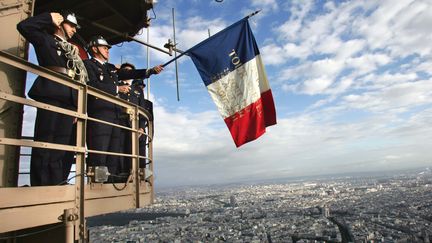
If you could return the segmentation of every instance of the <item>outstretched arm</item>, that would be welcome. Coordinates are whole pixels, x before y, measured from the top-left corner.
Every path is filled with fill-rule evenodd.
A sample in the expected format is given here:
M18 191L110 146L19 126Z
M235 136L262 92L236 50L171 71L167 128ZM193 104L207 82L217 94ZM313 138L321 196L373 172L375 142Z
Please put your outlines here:
M117 73L119 80L138 79L147 78L154 74L158 74L163 71L163 68L161 64L150 69L136 69L132 70L124 69L119 69Z

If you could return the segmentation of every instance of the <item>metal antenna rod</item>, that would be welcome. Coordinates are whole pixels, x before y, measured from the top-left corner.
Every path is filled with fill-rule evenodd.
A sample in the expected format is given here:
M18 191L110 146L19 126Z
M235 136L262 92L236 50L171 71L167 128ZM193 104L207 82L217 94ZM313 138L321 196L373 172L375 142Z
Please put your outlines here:
M154 49L167 54L171 56L172 54L163 49L150 44L142 41L136 38L130 36L126 33L122 33L111 28L110 28L98 23L90 21L84 18L78 16L76 17L80 20L82 20L98 28L105 30L114 34L120 37L122 37L128 40L131 40L139 43Z
M149 46L146 46L147 52L147 69L151 68L150 67L150 50ZM149 101L150 99L150 75L147 79L147 96L146 96ZM150 29L150 25L148 28L147 26L147 41L149 44L150 40L150 36L149 33Z
M178 72L178 66L177 55L177 51L174 51L175 69L176 78L177 96L177 100L180 101L179 94L179 89ZM177 45L176 40L175 20L175 11L173 7L172 9L172 20L173 30L173 34L174 48Z

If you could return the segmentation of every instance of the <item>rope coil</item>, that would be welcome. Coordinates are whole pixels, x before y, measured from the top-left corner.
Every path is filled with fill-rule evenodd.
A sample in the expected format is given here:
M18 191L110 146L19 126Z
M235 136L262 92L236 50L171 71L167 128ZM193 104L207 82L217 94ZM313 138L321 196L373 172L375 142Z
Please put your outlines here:
M64 41L59 41L59 46L64 52L67 59L67 65L66 63L67 68L73 70L75 74L72 78L77 81L81 83L87 83L88 79L88 76L87 71L82 60L79 55L79 51L77 47L74 45L68 42Z

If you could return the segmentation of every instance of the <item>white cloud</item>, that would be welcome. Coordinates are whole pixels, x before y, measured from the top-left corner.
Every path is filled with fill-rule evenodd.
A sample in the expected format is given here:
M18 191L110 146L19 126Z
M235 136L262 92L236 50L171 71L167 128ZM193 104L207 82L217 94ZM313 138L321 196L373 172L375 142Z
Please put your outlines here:
M262 47L260 50L261 53L265 64L270 65L275 65L282 64L286 62L286 56L282 48L274 44L270 44Z
M200 16L192 16L194 17L187 18L183 20L179 19L176 23L176 36L177 48L184 51L192 47L208 37L209 29L212 35L225 28L227 25L222 19L213 19L209 20L205 19ZM168 49L162 47L168 42L168 38L173 42L173 31L172 26L168 24L169 25L156 25L150 28L150 43L156 43L154 45L168 51ZM152 50L151 55L152 59L159 61L167 61L172 58L166 54ZM135 36L139 39L145 41L147 40L147 33L144 31L141 35ZM144 50L146 47L142 46Z
M360 94L351 94L344 97L344 99L350 107L357 109L362 109L374 112L403 112L412 107L421 105L428 104L432 98L432 80L422 80L422 81L398 83L393 85L389 85L379 90L367 92Z
M274 11L278 10L278 2L277 4L276 0L251 0L251 4L253 7L262 8L265 12L268 9L272 11Z
M339 50L343 43L338 36L332 35L328 35L323 38L321 42L317 43L317 44L314 49L316 52L326 54L331 54L335 53Z
M378 67L387 64L391 62L391 60L387 55L383 54L363 54L363 55L356 57L351 58L347 58L345 61L347 66L347 68L353 68L355 73L359 76L367 74L376 71Z
M371 49L378 49L383 48L389 50L393 56L404 56L413 53L417 53L421 55L427 55L431 52L430 41L432 40L426 26L432 25L432 18L431 14L432 8L430 2L426 1L382 1L378 7L369 18L359 19L353 26L367 41Z
M357 54L364 49L364 48L366 44L364 40L354 39L353 40L349 40L345 42L340 45L339 46L337 50L335 50L336 58L339 59L343 59L351 57Z
M341 93L347 88L328 90L335 87L330 85L321 86L311 89L310 86L311 80L324 80L333 79L333 83L342 83L338 80L344 72L349 73L352 80L362 79L364 75L373 75L378 80L383 80L377 72L381 67L394 63L408 55L417 54L423 57L422 62L416 64L401 64L401 69L410 68L400 75L407 78L414 76L413 72L421 70L426 73L430 73L427 63L430 63L431 43L432 37L426 27L432 25L432 5L424 1L401 1L397 3L390 1L383 1L379 3L370 1L354 1L337 4L331 3L324 4L327 11L319 15L310 14L316 5L292 3L290 10L290 19L274 29L279 34L279 40L266 46L266 51L276 58L267 58L268 65L280 65L289 63L291 59L296 58L301 60L300 65L286 67L277 78L281 81L287 81L298 80L299 83L282 84L283 90L288 91L305 92L300 87L306 87L310 94L328 93L333 94L339 89ZM279 46L279 42L287 42ZM322 92L316 93L319 89Z
M352 78L346 77L344 78L342 78L340 82L336 83L332 88L328 90L329 93L334 94L339 94L344 92L350 88L353 83L353 82Z
M258 33L265 33L266 42L260 48L265 64L278 71L271 74L279 87L273 85L276 101L289 100L278 107L278 124L272 127L259 139L236 149L226 127L219 115L212 111L195 113L185 109L156 106L157 124L155 143L156 164L163 174L161 180L176 184L189 184L199 181L224 182L253 177L265 178L279 176L299 175L309 173L334 173L346 171L386 169L389 165L419 164L432 159L428 152L432 138L430 125L432 110L424 108L431 105L432 95L431 64L430 33L431 5L426 1L360 1L326 2L323 10L318 10L314 1L295 1L278 6L278 11L272 10L274 1L260 2L276 13L289 9L285 19L275 19L270 34L269 27L262 24L271 14L261 18ZM190 35L206 35L206 28L195 21L179 32ZM308 95L310 100L298 99L291 108L289 101ZM191 38L182 37L184 43L198 41ZM188 171L194 171L194 177L189 176ZM223 21L216 21L220 26L224 26Z
M282 54L284 54L288 60L288 58L298 58L302 60L306 59L311 53L312 50L309 47L309 46L302 44L298 45L293 43L288 43L283 46L283 50Z
M328 79L321 78L318 78L314 79L306 80L302 85L300 89L300 92L312 95L321 93L325 90L332 84L332 80Z
M155 103L155 121L157 121L155 127L156 133L155 144L157 144L158 154L164 155L180 153L204 154L217 148L224 145L221 141L224 136L223 136L215 130L210 129L213 127L219 127L223 125L223 121L217 111L211 111L199 113L193 113L181 108L176 109L174 112L169 112L164 108Z
M280 33L280 38L286 39L289 41L294 41L296 40L298 35L302 28L302 21L313 6L313 1L309 0L307 1L294 1L289 10L291 14L290 19L275 29Z
M373 74L369 75L363 79L367 82L363 85L363 88L372 89L378 89L383 88L400 83L410 82L416 80L418 77L416 73L399 73L391 74L387 72L384 73L379 75Z
M429 67L432 67L432 58L429 57L428 59L423 62L418 64L412 71L423 72L427 73L428 75L432 75L432 69Z
M34 124L36 117L36 108L28 106L24 106L23 125L22 130L22 134L25 136L33 136L34 132Z
M277 125L269 128L267 133L258 140L247 144L239 149L235 149L229 136L225 136L229 131L225 128L198 127L198 129L211 130L213 134L221 133L225 135L219 136L212 136L205 131L205 136L210 135L207 139L215 144L215 149L199 137L191 136L183 136L180 142L185 144L190 143L195 146L184 146L179 149L175 143L180 141L171 141L165 145L167 149L157 151L157 158L165 163L157 165L158 169L164 172L157 183L163 183L168 181L173 184L188 184L197 182L218 183L236 181L254 178L270 178L318 173L336 173L344 171L369 170L383 169L382 165L376 162L395 158L396 163L405 163L416 160L429 149L426 144L432 142L432 136L424 137L421 133L430 133L431 129L426 122L418 123L412 122L406 123L400 122L392 116L386 115L381 115L362 121L347 123L336 124L331 120L321 119L326 115L324 110L316 113L305 114L291 119L283 118L279 119ZM199 117L186 113L187 119L179 123L185 122L197 125ZM167 118L161 122L173 120L178 112L172 114L166 113ZM420 140L424 146L411 147ZM400 128L407 132L402 137L399 132ZM430 113L426 110L420 113L425 117ZM385 123L392 124L392 128L385 128ZM189 176L188 171L195 171L194 176ZM185 127L185 135L190 132L189 128ZM174 146L174 153L168 148ZM171 129L172 123L165 128ZM380 141L378 150L376 142ZM367 160L364 154L368 153Z

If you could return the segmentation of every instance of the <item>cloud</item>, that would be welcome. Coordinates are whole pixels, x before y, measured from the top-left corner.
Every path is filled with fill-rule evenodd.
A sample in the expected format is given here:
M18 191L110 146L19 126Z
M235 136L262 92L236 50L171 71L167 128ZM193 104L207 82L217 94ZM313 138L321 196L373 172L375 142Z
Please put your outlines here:
M366 43L364 40L357 39L353 39L347 41L340 44L336 50L334 50L337 59L343 59L352 57L364 50Z
M275 65L282 64L286 62L286 56L282 48L274 44L270 44L261 48L260 52L263 54L261 54L263 57L264 63L268 65Z
M182 184L230 182L255 178L270 178L311 174L368 171L387 169L389 165L401 168L407 165L423 165L432 162L429 145L432 141L432 112L430 108L432 97L430 34L430 12L431 4L426 1L359 1L327 2L321 5L313 1L293 1L275 6L275 1L250 1L253 7L264 4L269 14L262 15L255 31L258 42L262 36L265 44L258 43L272 82L278 113L278 124L269 128L261 138L236 149L222 119L215 109L194 111L189 107L170 106L166 100L159 98L155 105L156 122L155 149L156 184ZM192 45L207 35L207 26L216 26L221 29L228 25L223 20L197 16L185 17L179 23L178 37L182 45ZM170 36L171 28L168 24L157 33L163 39ZM272 14L280 17L272 19Z
M346 103L350 108L366 110L373 112L403 112L410 108L417 106L429 104L432 97L432 92L430 91L432 87L432 80L420 80L420 81L397 83L393 85L389 85L384 88L377 90L361 93L363 94L351 94L344 97Z
M163 117L158 118L157 136L155 140L157 170L161 171L156 183L166 184L224 183L255 178L261 179L324 173L339 173L343 171L371 171L384 168L382 164L375 161L393 161L401 166L409 161L417 161L425 154L428 149L426 144L432 142L432 135L426 137L422 134L432 134L429 124L432 120L431 111L426 109L412 116L408 121L399 119L398 114L383 111L371 116L345 123L335 122L332 118L337 114L341 114L341 110L334 112L328 108L307 113L291 118L279 118L277 126L268 127L268 132L259 139L240 148L236 149L232 142L227 129L218 115L211 111L195 114L179 109L170 112L166 110L158 110L157 113L162 113ZM352 102L365 103L369 100L373 100L377 97L366 97L362 100L355 100L355 96L350 98ZM180 133L181 140L166 139ZM399 156L398 159L389 160L390 156ZM414 146L421 140L424 146ZM189 177L190 171L194 171L194 177ZM173 121L178 121L175 128L173 130ZM368 160L364 161L366 152ZM165 130L172 130L168 134ZM412 156L403 156L409 153Z
M178 19L176 22L176 36L177 48L184 51L192 47L208 37L209 29L212 35L227 27L227 23L220 18L212 19L205 19L200 16L193 16L183 19ZM150 43L157 43L156 47L163 47L167 43L169 38L173 42L173 29L170 21L166 21L168 24L160 24L150 28ZM159 61L168 61L171 57L166 54L156 51L151 52L152 59ZM135 37L146 42L147 35L145 32ZM168 49L164 48L167 52ZM141 47L144 49L147 47Z
M263 51L267 65L285 66L277 77L278 81L285 92L303 93L309 95L328 94L332 95L352 92L350 88L362 87L373 88L383 87L387 83L397 83L413 80L419 71L429 75L431 71L427 64L430 63L430 40L431 36L424 28L431 20L430 10L432 6L424 1L405 1L395 4L389 1L378 3L367 1L352 1L338 4L328 3L324 5L325 10L318 15L312 14L317 5L301 4L293 3L290 8L290 18L284 23L273 29L280 38L264 46ZM381 68L398 68L398 75L389 74L389 71L382 73ZM418 61L405 58L411 55L419 55ZM369 77L366 86L360 85L365 81L365 76Z
M330 35L323 37L322 41L318 43L317 44L314 49L316 52L324 54L330 54L337 53L340 48L343 44L342 40L336 35Z
M172 112L167 111L163 106L156 106L157 102L155 105L155 119L157 122L155 126L156 131L156 144L160 153L165 155L185 152L193 154L205 154L207 151L216 149L221 146L223 146L223 143L219 142L225 136L221 136L216 130L212 130L212 128L222 126L223 121L217 111L209 111L198 113L193 113L180 107Z
M264 11L268 11L269 10L274 11L278 10L278 2L277 4L276 0L251 0L251 5L254 7L264 9Z
M390 1L384 1L379 4L376 9L368 18L358 19L353 26L358 32L358 34L364 37L371 49L378 49L382 48L391 52L393 56L404 56L416 53L422 56L427 55L431 52L430 42L432 38L426 29L432 22L432 17L430 13L432 9L430 2L426 1L398 1L397 3Z
M394 74L387 72L384 73L379 75L373 74L367 75L367 76L363 78L363 82L362 87L368 89L378 89L387 87L392 85L399 84L407 82L411 82L416 80L418 79L418 75L414 72L410 73L394 73Z
M332 83L332 81L331 79L319 78L314 78L316 79L311 79L304 81L300 89L301 90L300 92L312 95L320 93L327 89Z
M23 125L22 130L22 134L25 136L33 136L34 130L34 123L36 119L36 108L27 106L24 106Z

